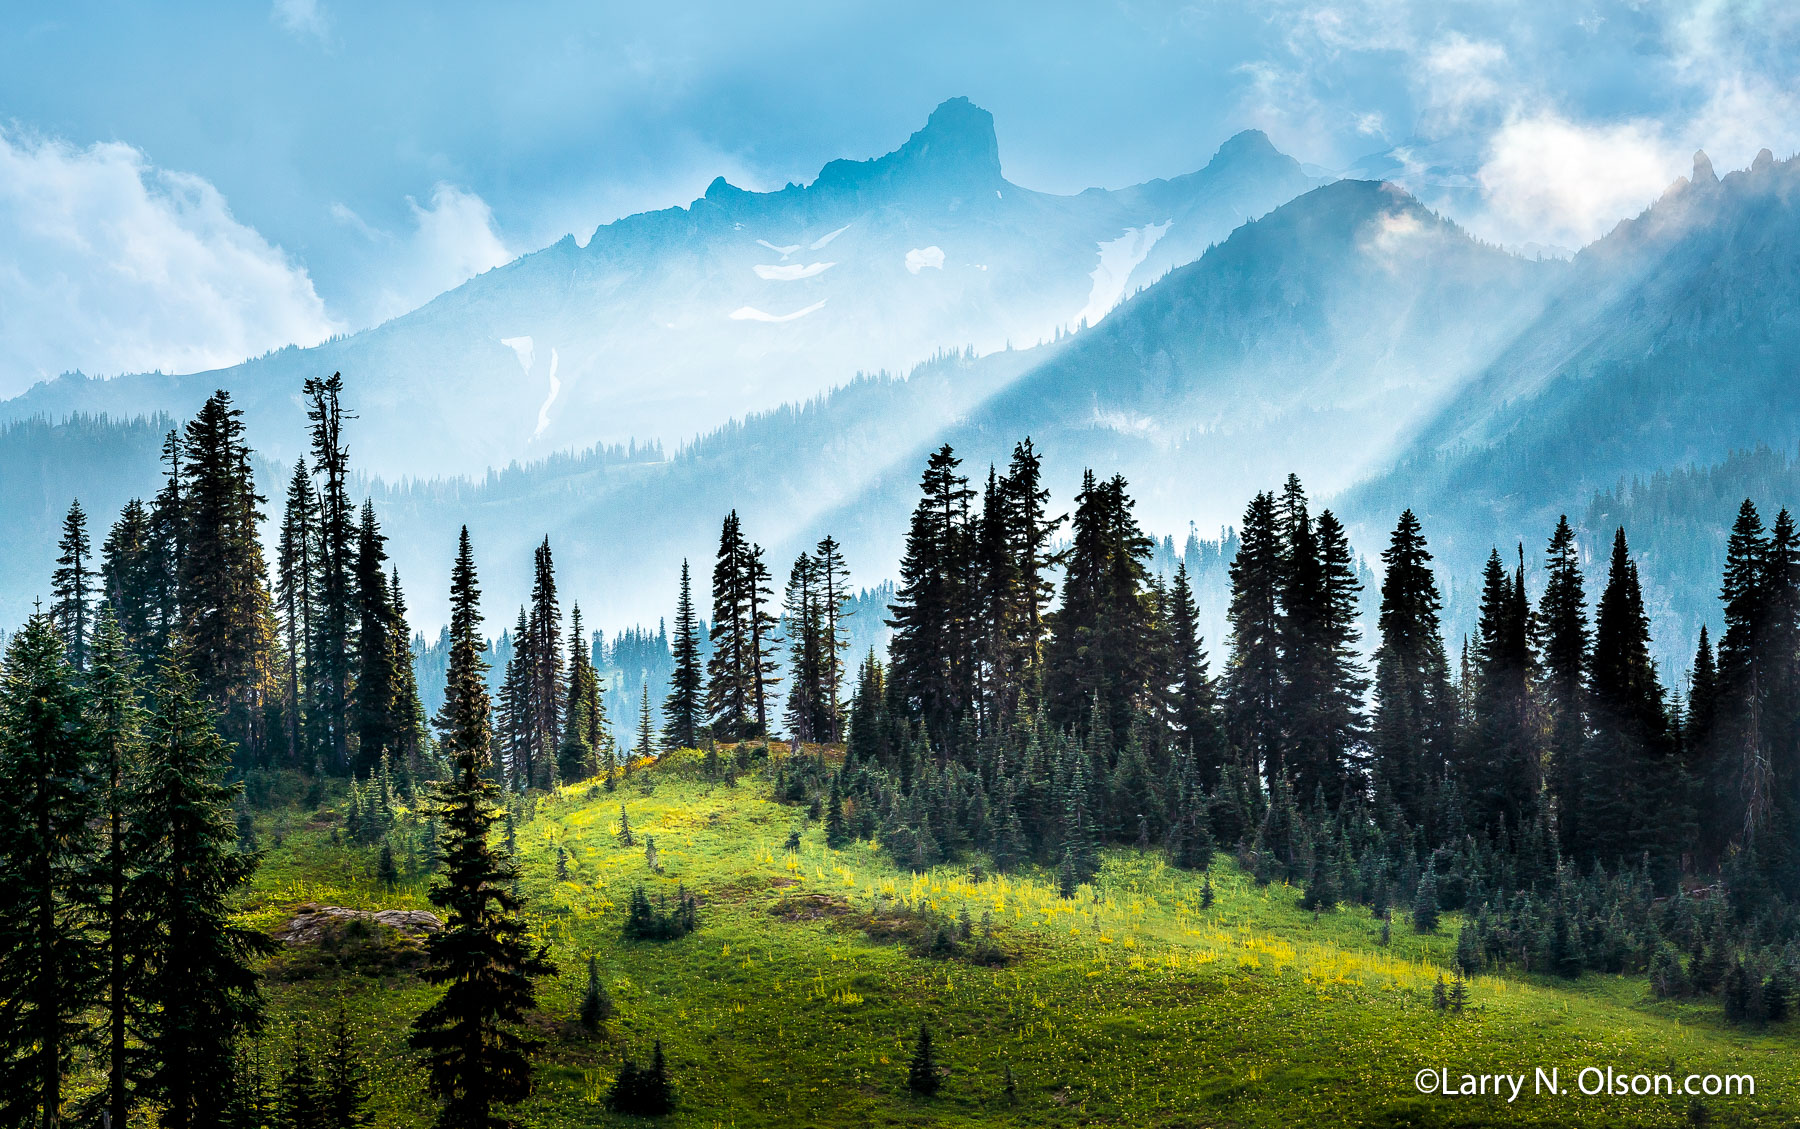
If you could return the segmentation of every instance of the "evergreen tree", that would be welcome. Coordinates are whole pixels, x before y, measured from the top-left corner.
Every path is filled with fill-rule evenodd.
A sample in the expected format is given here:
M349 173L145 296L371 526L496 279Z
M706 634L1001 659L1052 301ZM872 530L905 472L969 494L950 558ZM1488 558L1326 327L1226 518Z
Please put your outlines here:
M152 629L137 652L141 661L158 658L164 653L180 629L182 589L180 575L186 547L186 521L183 475L184 452L180 433L171 429L165 438L161 459L169 465L164 484L153 499L148 518L148 536L143 565L143 601Z
M635 758L647 761L656 755L655 731L653 726L649 698L648 683L642 688L640 713L637 731L636 746L633 754ZM629 762L626 769L629 773Z
M229 395L222 391L209 398L185 430L182 446L186 459L182 472L184 546L179 571L182 641L200 694L219 709L222 732L255 764L266 756L265 708L279 695L274 676L275 636L272 605L258 532L263 499L256 491L240 410L232 407Z
M154 597L155 579L149 573L153 534L149 512L140 499L133 498L127 503L102 544L101 597L103 605L110 608L134 657L141 662L150 654L151 641L156 631Z
M561 616L550 544L547 536L535 551L531 612L528 622L529 645L520 652L529 656L529 667L532 736L527 745L530 754L526 785L533 788L547 789L554 785L555 751L558 747L566 696L562 667Z
M931 455L921 481L922 496L912 516L900 569L900 580L887 624L893 628L888 676L893 700L902 704L906 714L923 721L930 741L940 749L953 750L964 712L975 704L972 652L974 597L970 565L974 547L974 532L969 514L972 494L951 446L945 445Z
M343 437L344 422L355 417L340 406L343 382L339 372L327 378L309 378L302 387L309 422L313 472L318 479L313 591L316 607L312 619L315 636L308 648L308 657L316 667L311 717L327 767L342 774L351 771L349 740L355 630L356 626L354 561L356 530L355 510L348 493L348 450Z
M428 939L426 981L446 987L443 995L414 1020L409 1044L424 1055L429 1092L442 1103L436 1122L447 1129L498 1129L513 1124L495 1108L515 1104L531 1091L530 1053L540 1044L517 1030L527 1012L536 1005L533 977L555 973L544 948L532 948L517 898L508 891L515 872L489 848L489 831L500 818L493 801L497 791L488 771L490 720L480 636L479 590L466 526L461 532L451 588L451 649L444 707L438 716L442 745L454 764L452 777L437 795L438 814L445 831L444 859L429 899L446 912L445 928Z
M1289 515L1281 615L1283 674L1282 685L1285 756L1293 786L1300 796L1322 792L1333 807L1343 800L1360 765L1364 725L1359 707L1367 684L1357 660L1357 593L1361 590L1344 530L1328 509L1321 514L1315 529L1309 518L1297 479L1290 478L1287 509Z
M73 1052L84 1036L84 1014L94 1000L100 962L86 885L97 851L94 830L99 794L91 757L93 738L85 719L83 696L67 659L58 627L48 615L36 614L9 640L0 684L0 908L0 1061L0 1120L13 1124L60 1125Z
M369 1092L369 1080L358 1039L345 1007L341 1005L326 1035L320 1063L319 1079L325 1125L333 1129L356 1129L367 1122L366 1105Z
M1583 760L1587 736L1585 692L1589 643L1589 632L1578 546L1566 516L1560 518L1549 543L1546 562L1547 584L1534 621L1542 663L1542 695L1549 722L1547 757L1549 790L1556 804L1558 826L1565 848L1578 855L1587 849L1582 824L1586 815L1582 798Z
M236 1042L259 1031L262 1020L257 961L274 946L264 933L234 922L236 902L257 866L256 857L239 853L232 808L242 788L225 782L231 751L214 726L214 713L182 655L174 655L159 670L154 708L147 728L143 779L134 804L130 850L144 862L128 894L133 917L158 923L152 939L136 951L144 967L141 1031L148 1067L142 1093L163 1107L163 1125L181 1128L221 1125L216 1096L230 1088Z
M724 740L734 741L755 735L756 686L753 670L759 660L753 651L752 618L753 599L748 545L743 538L738 516L734 510L724 519L712 583L713 613L710 635L713 650L707 665L707 706L715 734Z
M1496 551L1491 552L1484 574L1477 643L1471 721L1465 736L1462 777L1468 783L1471 812L1482 825L1494 830L1516 831L1535 819L1542 782L1541 754L1533 725L1530 685L1533 665L1529 639L1529 612L1523 588L1523 569L1509 577Z
M664 702L663 743L669 749L698 747L703 708L700 627L693 603L688 562L684 557L672 649L673 666L669 693Z
M1596 724L1583 759L1582 859L1607 863L1636 860L1646 851L1665 865L1673 864L1684 840L1679 771L1662 690L1650 652L1650 632L1637 572L1622 527L1615 535L1607 583L1597 609L1589 699Z
M1072 543L1066 556L1061 605L1053 616L1045 663L1045 703L1050 722L1060 726L1086 726L1090 704L1097 699L1101 708L1094 720L1114 747L1123 747L1134 714L1143 704L1150 677L1148 653L1152 630L1145 563L1152 546L1137 524L1123 479L1116 476L1101 484L1089 472L1077 497Z
M785 593L784 625L789 645L789 693L785 713L785 721L794 742L819 741L831 725L825 711L823 612L815 559L804 552L794 561Z
M852 599L848 588L849 570L844 560L841 545L827 535L814 547L814 565L819 605L819 684L818 705L822 715L819 740L835 743L845 740L842 698L845 676L844 653L849 645L846 622L854 613L848 609Z
M580 1012L580 1020L584 1028L592 1032L598 1032L614 1013L614 1004L600 980L596 958L590 954L587 963L587 984Z
M589 649L584 643L580 608L576 603L571 610L571 626L569 640L569 664L566 678L567 698L564 726L558 750L558 778L567 783L591 778L595 773L597 760L596 750L607 738L604 728L604 707L601 700L599 676L593 665Z
M321 751L312 744L305 720L307 707L317 700L318 690L314 683L315 669L308 656L315 634L318 522L318 500L304 459L297 460L288 487L278 539L277 564L274 594L285 652L287 743L290 763L310 768Z
M352 673L351 716L357 744L353 771L370 772L385 755L391 757L400 746L406 721L397 711L401 673L396 661L400 656L394 635L405 637L404 625L395 623L394 600L384 568L386 538L379 530L372 503L366 501L361 511L353 566L354 596L357 619L355 665Z
M1420 826L1432 815L1430 794L1449 762L1456 707L1438 615L1442 603L1430 567L1431 557L1417 519L1410 509L1403 512L1382 558L1385 566L1379 622L1380 642L1375 653L1375 708L1372 729L1373 773L1378 794L1390 798L1411 825Z
M64 638L67 659L78 673L87 670L88 641L92 632L95 576L86 524L86 516L78 499L73 501L64 519L62 536L58 544L57 566L52 575L53 611L54 622Z
M1171 700L1170 720L1176 737L1189 751L1199 774L1208 780L1216 776L1225 759L1224 738L1218 723L1216 693L1208 672L1208 660L1198 628L1199 616L1185 562L1178 565L1170 595L1167 622Z
M1231 647L1225 682L1226 715L1232 743L1248 758L1251 774L1277 774L1283 766L1281 731L1281 617L1282 549L1273 494L1259 492L1246 509L1240 533L1240 547L1230 567L1231 595L1228 617L1231 629Z
M942 1086L930 1031L925 1025L921 1023L913 1057L908 1067L908 1088L914 1094L927 1098L934 1097Z
M94 882L102 928L105 1022L103 1058L108 1076L103 1108L115 1125L125 1126L141 1073L141 1064L130 1052L130 1028L137 1019L140 965L135 954L154 940L145 931L153 925L130 914L131 879L143 869L146 861L135 852L144 845L130 834L130 812L136 805L142 767L145 714L141 702L143 691L126 637L109 609L101 614L94 636L89 682L89 712L100 796L102 849Z

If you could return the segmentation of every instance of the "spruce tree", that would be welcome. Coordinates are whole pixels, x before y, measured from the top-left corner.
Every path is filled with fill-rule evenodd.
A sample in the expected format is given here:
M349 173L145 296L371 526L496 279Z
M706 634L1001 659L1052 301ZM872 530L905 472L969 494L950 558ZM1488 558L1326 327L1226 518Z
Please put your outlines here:
M930 456L921 480L921 498L912 515L888 626L893 627L888 678L894 700L903 706L905 714L923 721L930 741L940 749L953 750L963 713L974 705L974 676L971 649L974 592L970 564L975 544L969 504L973 495L952 448L946 444Z
M1378 795L1390 799L1413 826L1424 824L1432 815L1430 798L1450 759L1456 707L1439 620L1441 601L1430 566L1432 558L1417 519L1410 509L1403 512L1382 558L1385 566L1379 622L1380 641L1376 651L1374 685L1375 706L1371 737L1374 781Z
M596 958L590 954L587 963L587 984L580 1011L580 1020L584 1028L591 1032L598 1032L614 1012L614 1004L600 980Z
M1589 634L1578 543L1565 515L1560 518L1549 542L1546 562L1547 584L1534 621L1542 665L1542 695L1549 725L1547 756L1549 789L1556 804L1558 826L1565 848L1576 854L1586 852L1583 823L1586 815L1582 798L1583 764L1586 740L1586 686Z
M1475 668L1471 722L1464 735L1463 778L1468 783L1471 814L1488 830L1515 833L1535 818L1542 785L1542 766L1529 689L1533 665L1529 637L1529 611L1524 593L1522 568L1509 577L1496 550L1491 553L1484 572L1478 635L1474 654Z
M140 964L134 957L140 947L151 943L154 924L131 915L131 880L145 865L136 851L145 845L129 833L142 771L145 713L141 703L143 688L127 639L109 610L102 612L94 636L89 681L89 713L99 787L101 848L94 883L102 925L105 1024L103 1054L108 1079L103 1108L115 1125L125 1126L141 1074L140 1062L130 1052L130 1031L138 1006Z
M149 512L140 499L134 498L127 502L102 544L101 585L100 596L105 606L110 608L134 657L141 662L150 654L151 640L155 631L154 579L149 573L153 534Z
M710 632L712 652L707 665L707 708L716 737L734 742L754 735L755 688L751 668L755 661L752 650L752 603L748 545L744 540L735 510L724 519L712 582L713 614Z
M670 690L663 704L664 726L662 735L665 748L698 748L702 714L703 674L700 657L700 626L692 598L689 564L684 557L672 647L673 669L670 680Z
M307 706L316 699L313 664L309 660L309 649L314 639L315 583L317 569L318 501L304 459L298 460L289 482L278 539L274 597L281 628L285 657L287 742L290 763L308 769L320 751L311 746L305 722Z
M934 1097L942 1086L930 1031L926 1025L921 1023L915 1047L915 1051L908 1068L908 1088L913 1094L927 1098Z
M814 562L820 621L818 626L819 644L818 706L822 714L819 740L832 743L842 742L845 738L841 696L846 673L844 655L849 645L846 622L854 613L849 610L852 597L848 589L849 573L840 544L827 535L815 545Z
M1650 631L1635 563L1631 559L1623 528L1615 536L1607 583L1598 606L1589 692L1595 726L1584 757L1582 861L1633 862L1649 851L1667 880L1685 841L1681 778L1662 688L1650 652Z
M581 612L578 603L571 608L566 712L557 760L558 778L565 783L587 779L594 775L597 761L596 750L604 739L604 708L601 701L599 676L593 666L590 651L583 637Z
M635 758L647 761L656 755L656 744L649 699L649 690L647 681L642 689L640 711L634 753ZM628 761L627 772L630 766Z
M392 756L400 743L403 724L396 711L400 671L397 666L398 653L393 636L397 626L404 637L404 625L396 625L392 595L384 567L386 537L379 530L372 502L366 502L361 510L352 574L354 582L353 596L357 618L355 667L352 672L351 719L357 742L353 771L369 773L384 755Z
M409 1043L423 1055L431 1095L442 1103L435 1123L448 1129L497 1129L514 1124L496 1108L518 1103L531 1091L531 1053L540 1043L520 1033L519 1026L537 1001L533 977L555 973L544 948L533 948L510 886L515 873L489 846L489 831L500 818L494 803L496 789L488 770L490 728L476 571L466 526L461 532L451 587L451 649L444 706L438 716L442 746L454 765L451 779L438 791L437 806L445 837L443 861L429 898L446 913L445 929L427 939L426 981L446 988L443 995L414 1020Z
M85 514L78 499L73 501L64 519L55 570L52 574L53 619L64 640L67 659L78 673L86 671L88 645L93 626L94 586L96 575L91 555Z
M1143 704L1150 677L1148 654L1152 634L1145 562L1152 546L1132 515L1132 504L1121 476L1100 482L1089 472L1077 497L1072 543L1067 554L1061 605L1052 617L1051 638L1045 656L1044 693L1048 720L1062 727L1098 725L1110 746L1123 747L1134 713ZM1096 700L1101 708L1091 722L1088 713Z
M1241 545L1230 567L1231 595L1228 615L1231 631L1230 652L1225 681L1226 718L1232 742L1248 759L1251 773L1273 775L1283 769L1281 709L1282 700L1281 619L1282 549L1273 494L1260 492L1247 507L1239 535Z
M558 747L566 701L566 686L563 680L561 626L562 620L550 544L547 536L535 551L531 612L528 622L530 645L525 651L531 657L529 666L532 736L528 747L533 753L526 786L546 790L554 784L555 752Z
M137 919L157 922L159 928L135 954L143 963L141 1035L148 1067L142 1093L163 1107L163 1125L181 1128L220 1125L216 1097L230 1086L237 1041L260 1031L263 1013L256 962L274 947L265 933L234 923L236 903L257 865L256 857L239 853L232 809L242 787L225 783L232 753L214 724L215 713L179 652L161 666L145 742L145 763L133 813L130 848L144 863L130 884L130 910Z
M0 1121L49 1127L60 1125L73 1052L84 1037L85 1014L93 1002L100 973L100 938L95 933L88 883L98 850L94 829L100 798L92 758L93 737L84 714L84 697L66 655L58 624L42 613L32 615L8 644L0 680L0 884L0 1042Z
M310 428L312 464L318 484L313 623L314 636L307 653L316 668L311 716L327 766L338 774L350 772L349 741L355 629L356 625L354 561L356 532L355 510L348 493L348 450L343 437L343 423L356 417L341 407L343 380L338 372L327 378L309 378L302 387Z

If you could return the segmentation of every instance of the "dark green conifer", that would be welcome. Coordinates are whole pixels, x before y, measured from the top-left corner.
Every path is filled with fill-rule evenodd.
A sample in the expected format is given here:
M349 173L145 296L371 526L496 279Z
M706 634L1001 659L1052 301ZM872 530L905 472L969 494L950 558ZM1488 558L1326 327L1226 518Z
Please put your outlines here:
M52 574L53 619L64 640L68 662L79 674L87 669L88 646L93 626L95 570L91 555L85 514L78 499L73 501L64 519L55 570Z
M438 717L442 746L454 765L452 777L439 791L437 806L445 830L444 859L429 897L446 912L445 928L428 939L426 981L447 987L443 995L414 1020L409 1044L423 1054L429 1093L441 1103L436 1123L448 1129L496 1129L513 1124L499 1110L525 1098L531 1089L531 1053L540 1042L520 1033L520 1023L537 1002L533 977L555 974L544 947L533 948L515 896L508 891L514 872L488 845L489 830L500 819L494 804L496 789L488 770L490 726L475 568L466 527L461 533L451 589L451 649L445 703Z
M698 747L704 707L700 650L700 625L692 598L689 565L684 557L672 643L673 669L670 680L670 691L663 704L664 727L662 736L665 747L670 749Z
M908 1088L913 1094L927 1098L935 1096L941 1088L941 1080L930 1031L926 1025L921 1023L913 1057L908 1067Z

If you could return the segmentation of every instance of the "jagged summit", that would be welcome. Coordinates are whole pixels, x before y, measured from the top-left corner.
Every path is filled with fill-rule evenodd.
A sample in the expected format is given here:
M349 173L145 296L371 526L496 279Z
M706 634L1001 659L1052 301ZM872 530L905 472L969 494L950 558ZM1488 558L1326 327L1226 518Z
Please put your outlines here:
M996 186L1003 182L993 115L962 96L942 102L900 148L881 157L866 161L834 160L823 168L813 187L819 189L857 188L878 181L910 181L966 190Z
M1696 150L1693 159L1693 167L1691 182L1697 186L1717 183L1718 178L1711 160L1703 150Z

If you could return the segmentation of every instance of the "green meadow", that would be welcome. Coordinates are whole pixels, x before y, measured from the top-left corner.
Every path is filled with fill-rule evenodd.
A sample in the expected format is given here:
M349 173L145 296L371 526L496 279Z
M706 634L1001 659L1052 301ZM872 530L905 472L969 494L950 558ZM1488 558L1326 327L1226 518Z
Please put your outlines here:
M1727 1025L1717 1004L1658 1001L1644 978L1589 974L1575 981L1512 973L1474 978L1460 1015L1433 1006L1438 976L1449 977L1460 915L1446 914L1436 934L1418 935L1398 912L1384 944L1381 923L1360 906L1317 915L1298 909L1298 889L1257 884L1221 853L1206 877L1168 867L1156 853L1110 848L1098 881L1063 900L1049 872L990 873L979 856L920 875L903 871L869 842L833 851L804 807L774 802L774 763L729 785L705 781L697 754L688 751L636 769L613 793L584 785L526 802L514 830L528 917L562 974L543 982L531 1032L543 1041L536 1094L518 1112L528 1126L649 1124L607 1114L604 1096L626 1055L642 1060L660 1039L678 1090L678 1111L663 1122L687 1126L1064 1125L1177 1126L1793 1125L1800 1117L1794 1024L1748 1029ZM378 931L285 950L267 966L271 1022L261 1050L273 1064L341 1006L349 1012L371 1064L373 1125L426 1126L432 1108L405 1044L407 1024L435 993L415 976L416 949ZM340 845L341 807L329 800L310 810L294 805L258 817L266 857L244 911L248 921L273 930L307 902L363 909L426 908L429 877L407 863L418 825L402 820L399 884L377 882L375 849ZM1588 1066L1626 1075L1750 1074L1755 1096L1580 1094L1578 1073ZM655 902L684 888L701 899L699 931L666 943L621 939L627 897L640 882ZM1519 1097L1421 1095L1414 1076L1441 1068L1456 1087L1463 1075L1525 1074ZM935 1099L912 1097L905 1076L920 1023L929 1025L946 1075ZM576 1022L592 955L617 1014L597 1033ZM1556 1072L1563 1094L1537 1093L1537 1069ZM636 843L619 842L622 804ZM655 840L660 874L646 861L646 840Z

